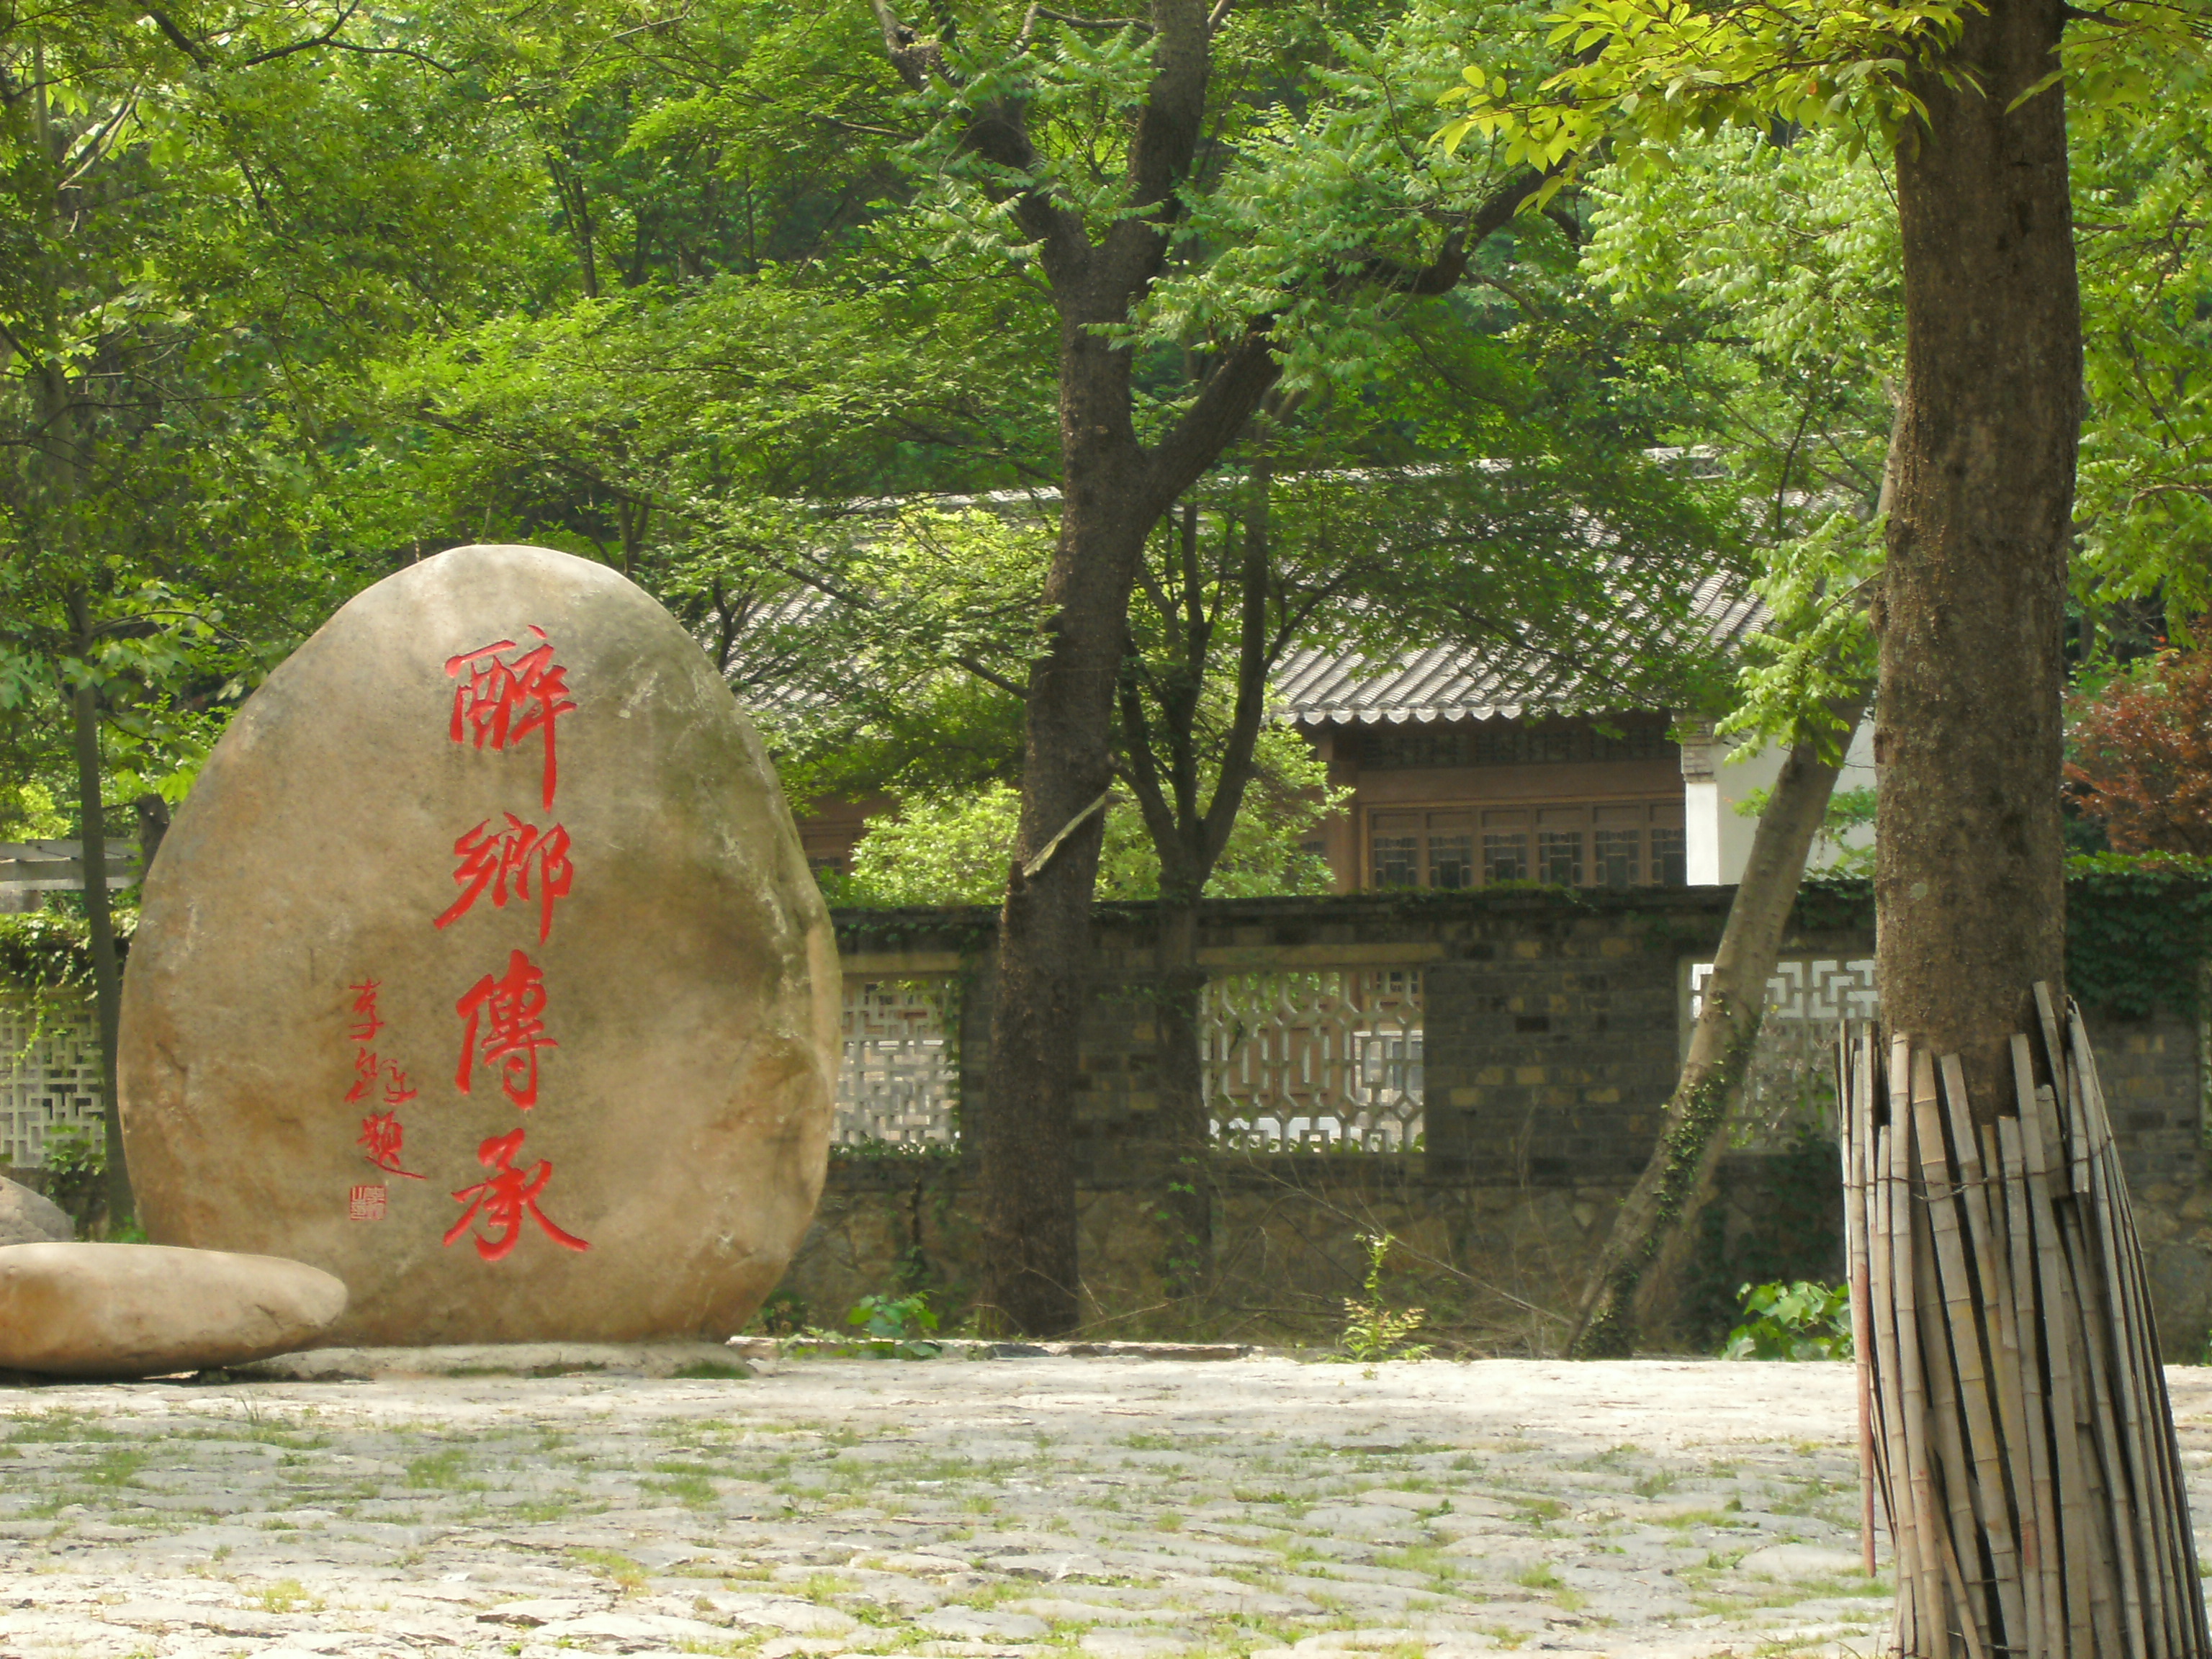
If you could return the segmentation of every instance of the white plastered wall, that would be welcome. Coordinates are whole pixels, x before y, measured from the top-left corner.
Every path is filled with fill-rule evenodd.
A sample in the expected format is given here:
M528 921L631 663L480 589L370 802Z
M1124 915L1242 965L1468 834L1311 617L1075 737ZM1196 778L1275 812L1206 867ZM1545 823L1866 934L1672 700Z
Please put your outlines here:
M1739 758L1726 741L1707 738L1683 743L1686 880L1689 885L1730 885L1741 879L1757 821L1735 809L1753 793L1772 787L1786 751L1773 744ZM1871 721L1863 721L1854 733L1836 788L1839 791L1874 787ZM1822 840L1815 843L1808 867L1813 872L1833 864L1839 849ZM1871 826L1854 830L1845 839L1848 847L1871 843Z

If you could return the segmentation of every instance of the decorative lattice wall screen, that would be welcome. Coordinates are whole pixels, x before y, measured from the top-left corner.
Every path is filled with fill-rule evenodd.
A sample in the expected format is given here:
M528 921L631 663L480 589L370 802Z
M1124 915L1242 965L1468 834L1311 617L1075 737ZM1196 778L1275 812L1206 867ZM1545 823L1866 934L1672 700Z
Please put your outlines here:
M1235 975L1214 979L1207 988L1202 1038L1203 1085L1218 1139L1224 1145L1264 1150L1315 1148L1382 1152L1404 1150L1422 1131L1421 974L1410 969ZM952 986L951 981L853 981L846 982L835 1140L837 1144L948 1145L957 1138L957 1062L951 1041Z
M957 1069L948 1032L951 1028L951 981L846 981L842 1019L842 1051L833 1130L833 1144L948 1145L956 1138Z
M1875 1018L1880 1009L1874 959L1792 957L1781 959L1767 985L1767 1008L1749 1069L1744 1117L1754 1147L1778 1147L1808 1129L1832 1139L1837 1127L1833 1114L1835 1049L1839 1021ZM1702 988L1712 971L1711 963L1686 963L1682 1009L1682 1042L1685 1051L1700 1006Z
M1248 1149L1397 1152L1415 1145L1423 1130L1423 986L1418 968L1224 975L1207 985L1202 1037L1203 1085L1220 1143ZM834 1141L841 1145L950 1145L957 1137L957 1076L952 981L851 981L845 984ZM46 1139L57 1129L78 1125L99 1133L101 1090L89 998L0 996L0 1157L19 1168L40 1164Z
M1412 1149L1424 1131L1422 973L1415 968L1246 975L1216 978L1207 984L1202 1034L1205 1091L1218 1143L1249 1151L1340 1150L1390 1152Z
M98 1139L102 1134L102 1093L95 1016L89 995L0 994L0 1160L20 1168L43 1164L46 1142L57 1130L78 1129Z

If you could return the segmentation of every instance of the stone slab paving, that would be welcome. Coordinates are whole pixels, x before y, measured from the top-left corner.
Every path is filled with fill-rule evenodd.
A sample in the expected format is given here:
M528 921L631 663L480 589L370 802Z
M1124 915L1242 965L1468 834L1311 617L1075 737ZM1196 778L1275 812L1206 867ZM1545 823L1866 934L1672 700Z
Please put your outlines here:
M1445 1659L1480 1650L1677 1656L1875 1651L1887 1621L1887 1583L1858 1577L1850 1370L1829 1364L1433 1363L1358 1367L1260 1358L1215 1364L1047 1357L994 1361L777 1360L747 1379L477 1375L196 1386L174 1383L0 1389L0 1655L9 1659L173 1659L702 1654L769 1659L909 1654L929 1659ZM2193 1486L2212 1478L2212 1372L2171 1373Z

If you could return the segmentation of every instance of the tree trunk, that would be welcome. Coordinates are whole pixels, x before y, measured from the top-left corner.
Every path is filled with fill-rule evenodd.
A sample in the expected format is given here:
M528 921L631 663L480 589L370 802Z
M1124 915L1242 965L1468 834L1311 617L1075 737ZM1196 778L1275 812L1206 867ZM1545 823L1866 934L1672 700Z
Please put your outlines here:
M85 903L94 971L103 1084L107 1227L111 1235L135 1220L135 1206L121 1127L117 1056L119 1034L120 976L107 883L97 690L88 683L73 690L71 699ZM88 668L93 652L88 605L82 588L69 594L70 623Z
M986 1327L1040 1335L1068 1331L1079 1319L1073 1136L1082 1023L1092 948L1091 915L1106 793L1112 781L1111 714L1126 640L1127 601L1145 536L1160 510L1146 501L1145 459L1131 426L1128 353L1098 338L1088 325L1118 319L1067 309L1062 324L1060 374L1062 443L1066 471L1060 531L1044 595L1046 649L1033 665L1026 695L1023 803L1007 896L1001 910L987 1085L976 1132L982 1270L976 1305Z
M1268 317L1250 319L1242 338L1211 355L1194 396L1148 453L1135 439L1129 350L1101 333L1126 327L1164 268L1206 118L1212 34L1228 9L1200 0L1151 0L1151 82L1129 122L1121 216L1099 230L1065 196L1033 140L1018 76L966 112L962 147L995 168L1012 223L1036 251L1060 319L1058 387L1063 493L1061 530L1045 590L1044 647L1027 684L1023 805L1000 937L986 1094L973 1115L983 1266L976 1306L985 1326L1048 1334L1070 1329L1079 1318L1072 1130L1091 943L1089 914L1100 842L1097 811L1111 778L1110 721L1137 562L1150 529L1235 440L1278 375ZM1457 284L1476 246L1507 224L1540 179L1524 171L1472 212L1426 266L1408 270L1384 258L1346 259L1343 281L1413 295L1440 295ZM938 7L933 35L905 22L890 0L872 0L889 63L913 90L973 90L952 58L953 17Z
M1164 1292L1170 1299L1187 1304L1209 1289L1212 1250L1210 1120L1203 1088L1202 1024L1206 975L1197 962L1198 890L1193 886L1176 896L1164 893L1158 908L1158 989L1154 1016L1155 1091L1163 1168L1158 1215L1164 1235L1162 1265Z
M1968 9L1948 66L1970 82L1954 88L1928 71L1913 81L1929 117L1898 151L1907 354L1886 573L1876 609L1881 664L1875 752L1881 774L1876 861L1879 980L1886 1027L1940 1054L1959 1054L1976 1115L1986 1122L2013 1099L2008 1040L2035 1023L2030 988L2040 980L2062 991L2064 924L2060 809L2063 605L2081 394L2081 353L2063 96L2056 85L2010 110L2016 96L2053 69L2066 9L2057 0L1994 0L1986 12Z
M1821 825L1841 764L1823 760L1817 743L1808 739L1793 746L1759 818L1744 876L1735 894L1686 1059L1650 1161L1625 1202L1589 1284L1567 1352L1574 1358L1628 1358L1633 1353L1639 1330L1664 1326L1692 1223L1712 1194L1727 1139L1724 1129L1739 1108L1748 1060L1763 1018L1764 1000L1813 842ZM1857 706L1842 713L1846 732L1856 724Z

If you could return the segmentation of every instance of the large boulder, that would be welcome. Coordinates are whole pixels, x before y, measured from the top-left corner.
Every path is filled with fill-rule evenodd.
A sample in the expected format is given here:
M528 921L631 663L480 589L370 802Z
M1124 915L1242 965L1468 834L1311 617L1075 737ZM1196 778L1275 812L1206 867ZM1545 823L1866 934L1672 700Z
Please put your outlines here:
M71 1241L75 1236L74 1225L68 1213L37 1191L14 1181L0 1177L0 1247L26 1243Z
M347 1288L332 1275L295 1261L270 1257L141 1245L48 1243L0 1247L0 1369L52 1375L127 1378L216 1368L269 1358L304 1346L338 1322L347 1305Z
M293 1256L338 1274L353 1293L338 1341L374 1346L543 1340L619 1341L735 1330L775 1285L813 1212L824 1171L837 1040L838 969L831 929L763 748L712 664L666 611L608 568L539 548L476 545L420 562L357 596L255 692L211 755L149 873L125 991L120 1067L126 1146L143 1223L156 1241Z

